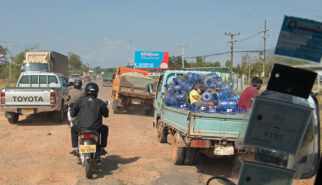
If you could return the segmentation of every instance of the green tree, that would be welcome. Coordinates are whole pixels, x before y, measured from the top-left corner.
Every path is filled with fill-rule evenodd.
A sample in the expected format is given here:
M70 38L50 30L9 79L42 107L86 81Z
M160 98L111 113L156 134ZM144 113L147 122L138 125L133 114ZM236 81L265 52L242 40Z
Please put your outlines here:
M227 67L231 67L232 63L230 60L226 60L225 65Z
M4 47L0 45L0 54L6 54L7 52L7 48L4 48Z
M94 72L96 73L100 73L104 71L103 70L101 67L97 66L94 68Z
M221 67L221 63L218 61L217 60L214 64L214 67Z
M197 57L196 58L196 63L203 63L204 61L203 62L203 57L199 57L201 56Z
M81 60L79 55L72 52L69 52L68 54L69 70L70 73L79 73L79 74L83 72L84 72L84 65Z

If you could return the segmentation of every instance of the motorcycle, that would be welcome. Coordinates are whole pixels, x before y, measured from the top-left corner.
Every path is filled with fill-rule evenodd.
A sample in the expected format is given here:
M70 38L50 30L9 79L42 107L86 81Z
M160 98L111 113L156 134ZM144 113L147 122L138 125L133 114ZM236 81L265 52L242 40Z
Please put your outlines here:
M79 158L82 165L83 166L85 166L85 174L87 178L91 178L92 176L93 170L96 164L100 159L100 154L98 150L99 149L99 145L100 135L94 130L87 130L85 129L80 131L79 136Z
M85 174L87 178L91 178L93 173L93 171L98 162L101 160L100 155L100 142L99 144L100 138L100 134L95 130L80 129L78 136L79 138L78 140L79 142L78 157L80 161L81 165L85 167ZM71 118L70 113L70 105L69 107L68 114L70 119L70 123L72 127L75 123L74 118ZM107 102L103 102L108 106L110 103L110 101L105 101Z

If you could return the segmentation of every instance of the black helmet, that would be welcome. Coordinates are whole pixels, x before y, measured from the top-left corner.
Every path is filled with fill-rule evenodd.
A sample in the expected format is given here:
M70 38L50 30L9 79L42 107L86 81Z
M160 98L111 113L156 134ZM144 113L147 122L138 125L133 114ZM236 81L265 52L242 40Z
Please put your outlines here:
M74 82L74 88L79 89L81 89L82 85L82 81L78 79L77 78Z
M97 97L99 90L99 88L97 84L95 83L89 83L85 86L85 90L86 96L91 95Z

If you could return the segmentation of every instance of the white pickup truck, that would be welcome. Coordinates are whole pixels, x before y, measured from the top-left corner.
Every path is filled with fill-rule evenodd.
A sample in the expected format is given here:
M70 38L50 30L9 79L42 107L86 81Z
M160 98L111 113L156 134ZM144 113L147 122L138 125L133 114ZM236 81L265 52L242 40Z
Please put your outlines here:
M8 118L9 123L13 124L18 123L19 115L26 114L34 114L42 112L51 112L52 118L55 121L59 122L63 121L65 114L64 104L67 102L69 94L69 90L67 81L65 77L58 73L44 72L26 72L21 74L18 80L15 88L5 88L1 90L1 98L0 111L5 111L5 117Z

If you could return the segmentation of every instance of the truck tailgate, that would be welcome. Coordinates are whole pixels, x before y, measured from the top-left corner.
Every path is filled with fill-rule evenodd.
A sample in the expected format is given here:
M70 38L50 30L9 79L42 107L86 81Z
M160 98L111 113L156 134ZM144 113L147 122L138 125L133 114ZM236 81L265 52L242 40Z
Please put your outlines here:
M5 105L8 106L14 106L25 105L29 106L38 105L50 105L50 89L29 88L28 88L13 88L9 89L6 89L5 94Z
M193 112L190 116L190 131L189 135L191 136L202 137L217 137L222 138L233 139L233 140L238 138L240 133L244 133L246 129L248 122L247 118L243 115L222 114L206 113L197 113Z
M237 139L240 133L246 130L248 120L246 116L242 115L220 114L212 113L208 113L192 112L173 108L167 107L162 107L161 117L162 121L166 123L172 127L191 137L202 138L225 138L233 140Z

